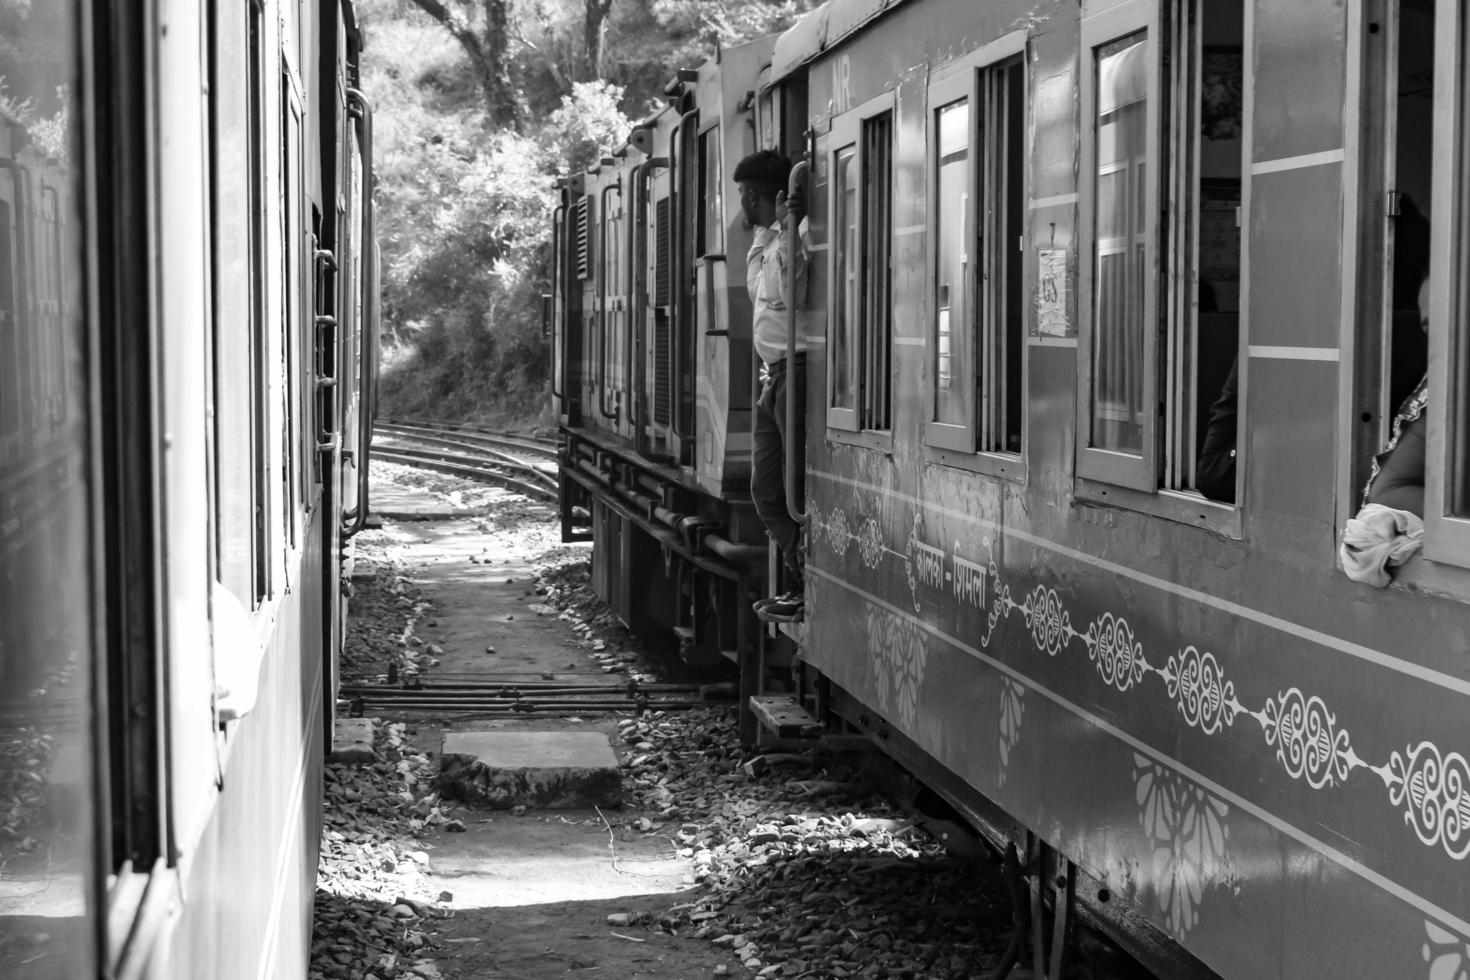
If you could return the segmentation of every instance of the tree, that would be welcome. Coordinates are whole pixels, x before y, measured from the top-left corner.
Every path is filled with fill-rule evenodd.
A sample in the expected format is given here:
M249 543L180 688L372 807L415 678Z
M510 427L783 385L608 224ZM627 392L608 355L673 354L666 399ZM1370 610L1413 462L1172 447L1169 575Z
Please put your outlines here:
M508 67L509 21L509 0L480 0L483 17L477 14L474 0L411 0L415 5L444 27L465 51L485 99L486 115L494 125L512 127L518 126L520 114Z
M603 52L608 18L612 8L613 0L584 0L585 13L584 24L584 45L587 71L584 80L592 81L603 79Z

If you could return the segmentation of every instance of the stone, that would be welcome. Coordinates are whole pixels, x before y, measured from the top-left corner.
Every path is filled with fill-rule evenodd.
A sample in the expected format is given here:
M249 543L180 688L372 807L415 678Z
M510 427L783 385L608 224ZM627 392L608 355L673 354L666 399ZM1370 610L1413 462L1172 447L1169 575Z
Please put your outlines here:
M471 805L495 809L511 809L518 806L541 808L617 807L621 801L621 777L616 756L606 736L597 732L535 731L446 732L441 755L441 771L435 786L443 795L461 800Z
M373 746L377 722L374 718L337 718L334 723L333 732L333 748L328 761L343 763L362 764L377 761Z

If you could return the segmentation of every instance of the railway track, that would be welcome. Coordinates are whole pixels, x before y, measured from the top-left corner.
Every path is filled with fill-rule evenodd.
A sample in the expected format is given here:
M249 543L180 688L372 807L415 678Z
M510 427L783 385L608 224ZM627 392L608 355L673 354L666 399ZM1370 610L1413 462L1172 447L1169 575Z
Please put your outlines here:
M542 501L556 502L558 491L554 445L546 441L489 432L468 427L454 427L447 423L412 423L395 420L379 420L374 424L373 457L384 461L417 467L503 487Z
M497 431L462 423L395 419L388 418L375 421L375 430L452 441L462 444L494 449L549 464L556 463L558 447L555 441Z
M459 680L455 681L415 681L397 685L344 684L338 693L349 702L354 716L375 709L462 711L481 713L595 712L603 711L638 712L653 710L683 710L709 706L723 698L709 696L699 685L619 683L511 682Z

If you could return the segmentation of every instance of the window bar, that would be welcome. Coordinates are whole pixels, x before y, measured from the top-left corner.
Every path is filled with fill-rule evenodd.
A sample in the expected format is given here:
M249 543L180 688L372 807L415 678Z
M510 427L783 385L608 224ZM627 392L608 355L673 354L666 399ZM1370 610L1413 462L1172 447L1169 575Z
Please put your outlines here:
M1009 62L994 70L993 80L996 126L996 251L995 360L994 424L985 447L993 451L1007 451L1012 420L1009 416L1011 373L1011 359L1020 353L1010 349L1009 317L1011 296L1008 271L1010 266L1012 241L1017 229L1011 228L1008 218L1011 196L1020 190L1011 186L1010 160L1018 123L1011 115L1011 95L1013 65Z
M986 69L981 73L980 110L977 114L977 142L981 183L978 193L981 211L980 271L981 299L979 309L981 404L980 448L988 451L994 448L997 411L996 387L998 373L996 363L998 349L997 312L997 270L1000 258L997 252L998 182L997 162L1004 136L1000 128L995 96L995 69Z

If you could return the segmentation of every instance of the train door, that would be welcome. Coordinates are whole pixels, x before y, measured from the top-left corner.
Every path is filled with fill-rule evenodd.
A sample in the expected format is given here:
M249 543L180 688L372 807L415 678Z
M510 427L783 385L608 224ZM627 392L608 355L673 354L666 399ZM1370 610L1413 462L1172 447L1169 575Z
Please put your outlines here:
M1355 510L1375 452L1387 442L1394 414L1424 376L1427 364L1427 342L1418 314L1418 288L1428 272L1431 228L1438 210L1431 196L1432 118L1434 108L1435 0L1375 0L1365 8L1362 123L1357 129L1362 149L1359 210L1358 319L1353 405L1354 422L1346 507Z

